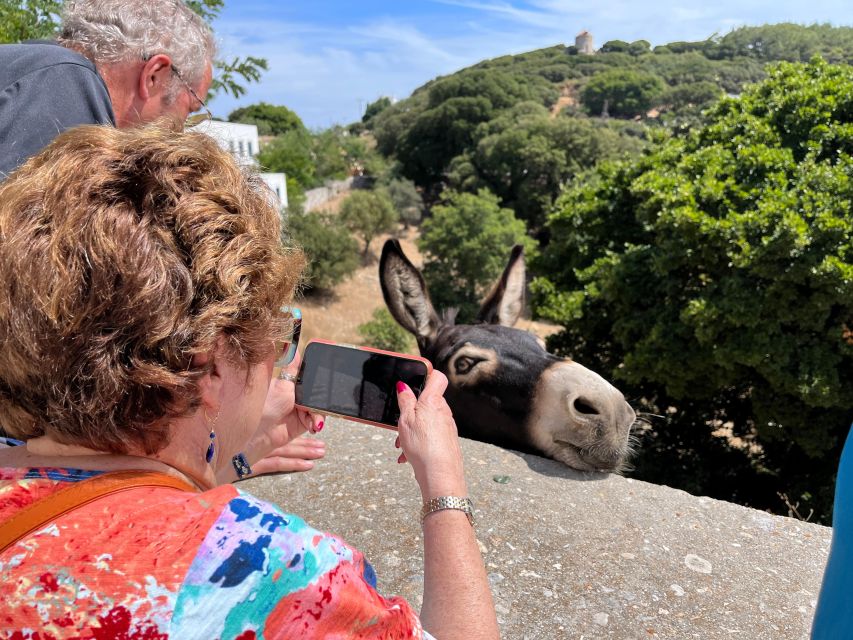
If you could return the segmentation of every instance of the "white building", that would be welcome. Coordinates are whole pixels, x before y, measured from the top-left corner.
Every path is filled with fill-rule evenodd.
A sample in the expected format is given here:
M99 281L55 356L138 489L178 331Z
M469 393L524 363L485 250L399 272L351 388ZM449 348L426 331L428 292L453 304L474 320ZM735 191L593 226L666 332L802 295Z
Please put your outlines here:
M259 151L259 142L257 125L253 125L212 120L207 120L194 127L194 131L204 133L215 139L224 150L229 151L242 166L257 166L257 155ZM276 203L279 207L286 208L288 204L286 177L284 173L260 173L259 175L269 187L276 198Z
M259 173L261 177L276 197L280 208L288 208L288 196L286 178L286 174L282 173Z

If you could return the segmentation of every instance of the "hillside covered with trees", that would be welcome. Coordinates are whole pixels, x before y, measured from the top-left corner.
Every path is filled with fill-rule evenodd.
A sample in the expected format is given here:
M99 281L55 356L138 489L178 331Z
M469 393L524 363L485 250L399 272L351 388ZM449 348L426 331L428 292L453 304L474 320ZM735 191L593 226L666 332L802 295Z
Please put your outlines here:
M831 63L853 63L853 27L781 25L739 28L724 36L697 42L676 42L652 48L646 40L629 43L617 40L606 42L595 55L580 55L573 46L557 46L524 54L488 60L423 85L407 99L394 104L371 105L366 124L376 137L379 152L399 162L401 173L422 188L429 202L439 199L445 189L475 192L485 187L494 193L536 232L541 231L547 212L564 186L596 162L638 152L659 129L684 130L698 123L700 111L727 94L739 94L746 85L766 78L766 63L776 61L804 62L818 54Z

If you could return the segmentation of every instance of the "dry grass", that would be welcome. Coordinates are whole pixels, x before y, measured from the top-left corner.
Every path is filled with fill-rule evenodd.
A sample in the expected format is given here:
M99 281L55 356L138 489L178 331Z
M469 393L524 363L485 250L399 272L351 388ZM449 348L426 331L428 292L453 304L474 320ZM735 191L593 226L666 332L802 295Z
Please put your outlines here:
M354 344L361 344L361 338L358 333L358 326L370 320L375 309L385 306L379 281L378 262L376 254L370 264L359 269L347 280L341 284L330 294L306 296L297 302L303 314L303 332L302 337L304 341L316 338ZM422 259L414 243L415 235L414 229L398 237L405 252L416 265L420 266ZM372 242L371 247L374 254L378 253L386 240L392 236L384 235Z
M347 280L341 284L331 294L303 296L297 303L303 313L303 327L302 342L317 338L352 344L361 344L362 340L358 332L358 327L371 319L374 310L385 306L379 281L378 255L383 245L390 235L385 235L374 240L370 247L374 255L371 263L359 269ZM416 247L417 229L411 228L397 236L405 253L416 266L422 266L422 256ZM558 331L559 326L523 319L516 326L544 338Z

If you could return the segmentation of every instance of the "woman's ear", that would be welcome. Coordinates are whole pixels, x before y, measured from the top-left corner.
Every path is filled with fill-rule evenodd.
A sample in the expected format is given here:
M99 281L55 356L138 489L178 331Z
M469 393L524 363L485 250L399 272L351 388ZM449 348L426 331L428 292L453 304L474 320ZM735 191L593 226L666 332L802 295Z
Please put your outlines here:
M225 338L220 337L213 352L195 355L192 360L192 368L197 369L205 369L205 373L198 381L202 407L207 408L211 411L218 410L222 403L222 397L224 381L223 371Z

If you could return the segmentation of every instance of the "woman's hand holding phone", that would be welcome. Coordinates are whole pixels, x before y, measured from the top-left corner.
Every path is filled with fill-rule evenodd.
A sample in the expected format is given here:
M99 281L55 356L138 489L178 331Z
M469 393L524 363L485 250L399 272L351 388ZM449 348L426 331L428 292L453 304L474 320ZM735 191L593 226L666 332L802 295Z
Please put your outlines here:
M456 425L449 407L443 395L447 387L447 377L439 371L432 371L419 398L405 384L398 384L397 394L401 413L398 425L399 432L396 445L402 448L401 462L408 461L412 466L424 500L442 496L468 496Z

